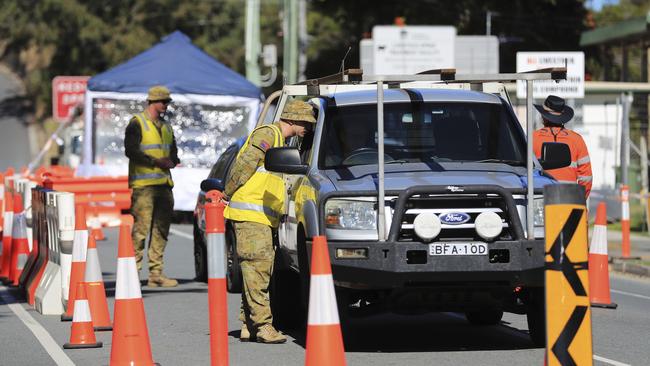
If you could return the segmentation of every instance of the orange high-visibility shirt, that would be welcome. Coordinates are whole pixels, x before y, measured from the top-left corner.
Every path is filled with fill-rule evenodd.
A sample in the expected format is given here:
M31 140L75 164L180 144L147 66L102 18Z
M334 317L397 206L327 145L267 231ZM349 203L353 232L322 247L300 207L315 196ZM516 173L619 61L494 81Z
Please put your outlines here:
M560 127L544 127L533 132L533 147L534 153L539 159L541 156L541 150L543 142L558 142L568 144L571 155L571 164L563 168L547 170L547 172L557 180L563 182L577 183L581 185L585 188L586 198L589 196L592 185L592 172L589 154L587 147L581 135L571 130Z

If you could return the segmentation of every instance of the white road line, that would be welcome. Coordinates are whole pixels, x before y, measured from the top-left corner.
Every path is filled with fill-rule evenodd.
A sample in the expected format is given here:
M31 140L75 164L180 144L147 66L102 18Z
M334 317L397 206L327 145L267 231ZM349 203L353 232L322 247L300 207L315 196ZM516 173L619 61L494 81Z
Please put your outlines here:
M516 336L529 339L529 337L522 331L515 328L509 326L505 325L499 329L502 331L505 331L510 334ZM618 361L613 360L600 356L594 354L593 357L594 360L610 364L616 366L631 366L630 364L626 364ZM465 316L455 313L447 312L443 314L445 314L458 319L465 319Z
M611 289L610 291L613 293L615 293L630 296L645 299L650 300L650 296L641 295L639 294L633 293L617 290Z
M170 232L181 237L191 240L193 240L193 235L184 232L176 229L170 228Z
M57 365L68 366L73 366L75 365L69 357L63 351L60 346L42 326L22 307L8 291L6 287L0 285L0 300L2 300L26 326L34 335L46 351Z
M600 356L594 355L593 358L595 360L610 364L616 366L630 366L630 364L628 364L620 362L613 360L608 359Z

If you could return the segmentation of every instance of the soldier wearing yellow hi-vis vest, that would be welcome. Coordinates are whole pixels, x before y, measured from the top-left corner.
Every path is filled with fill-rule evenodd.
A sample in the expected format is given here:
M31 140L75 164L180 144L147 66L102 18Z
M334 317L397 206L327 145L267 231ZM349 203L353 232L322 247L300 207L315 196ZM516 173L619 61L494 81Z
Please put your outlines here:
M278 227L280 217L283 213L284 207L285 186L281 175L264 170L265 153L269 148L283 146L286 138L294 136L302 137L313 128L316 122L313 107L308 103L296 100L288 103L280 117L280 121L256 128L249 136L239 152L227 181L224 192L229 201L223 215L234 223L237 245L237 254L239 258L243 281L242 301L240 319L243 323L240 338L243 342L254 340L263 343L285 343L286 337L272 326L272 318L268 289L275 255L272 237L272 230Z
M125 131L125 153L129 160L129 187L132 188L131 210L134 220L132 235L138 271L141 269L145 239L151 234L148 252L149 264L149 274L148 287L175 287L179 282L163 275L163 255L169 232L174 203L172 191L173 183L170 170L180 163L177 153L177 147L171 125L162 119L171 100L169 90L162 85L149 88L146 109L132 118Z

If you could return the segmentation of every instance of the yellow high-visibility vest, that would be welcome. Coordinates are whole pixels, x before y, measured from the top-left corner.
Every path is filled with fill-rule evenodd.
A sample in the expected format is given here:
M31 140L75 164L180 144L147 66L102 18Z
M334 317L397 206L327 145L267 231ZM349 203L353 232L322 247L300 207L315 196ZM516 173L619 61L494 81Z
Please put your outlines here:
M173 141L173 134L171 126L167 123L161 122L161 126L160 133L153 122L146 118L144 114L139 114L135 116L141 127L142 137L140 144L140 149L148 155L154 158L170 157L170 151ZM135 164L129 161L129 186L133 188L156 185L168 185L173 187L173 182L169 169L162 169L158 167L153 167Z
M256 171L247 182L243 185L234 193L224 211L224 217L233 220L240 221L255 222L274 227L278 227L280 217L284 211L285 191L284 182L280 174L265 171L263 159L258 166ZM274 125L266 125L257 128L272 128L275 135L273 147L280 147L284 145L284 138L279 128ZM238 159L246 149L250 147L250 139L253 133L251 133L237 156Z

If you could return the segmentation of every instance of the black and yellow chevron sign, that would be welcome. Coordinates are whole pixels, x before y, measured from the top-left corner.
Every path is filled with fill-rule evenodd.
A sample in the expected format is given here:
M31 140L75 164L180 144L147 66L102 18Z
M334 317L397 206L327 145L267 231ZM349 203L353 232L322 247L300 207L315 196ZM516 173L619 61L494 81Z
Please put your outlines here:
M546 319L547 342L546 355L548 365L593 365L593 357L590 303L588 293L588 258L586 209L584 205L574 204L551 204L545 206L545 233L546 243L545 247Z

